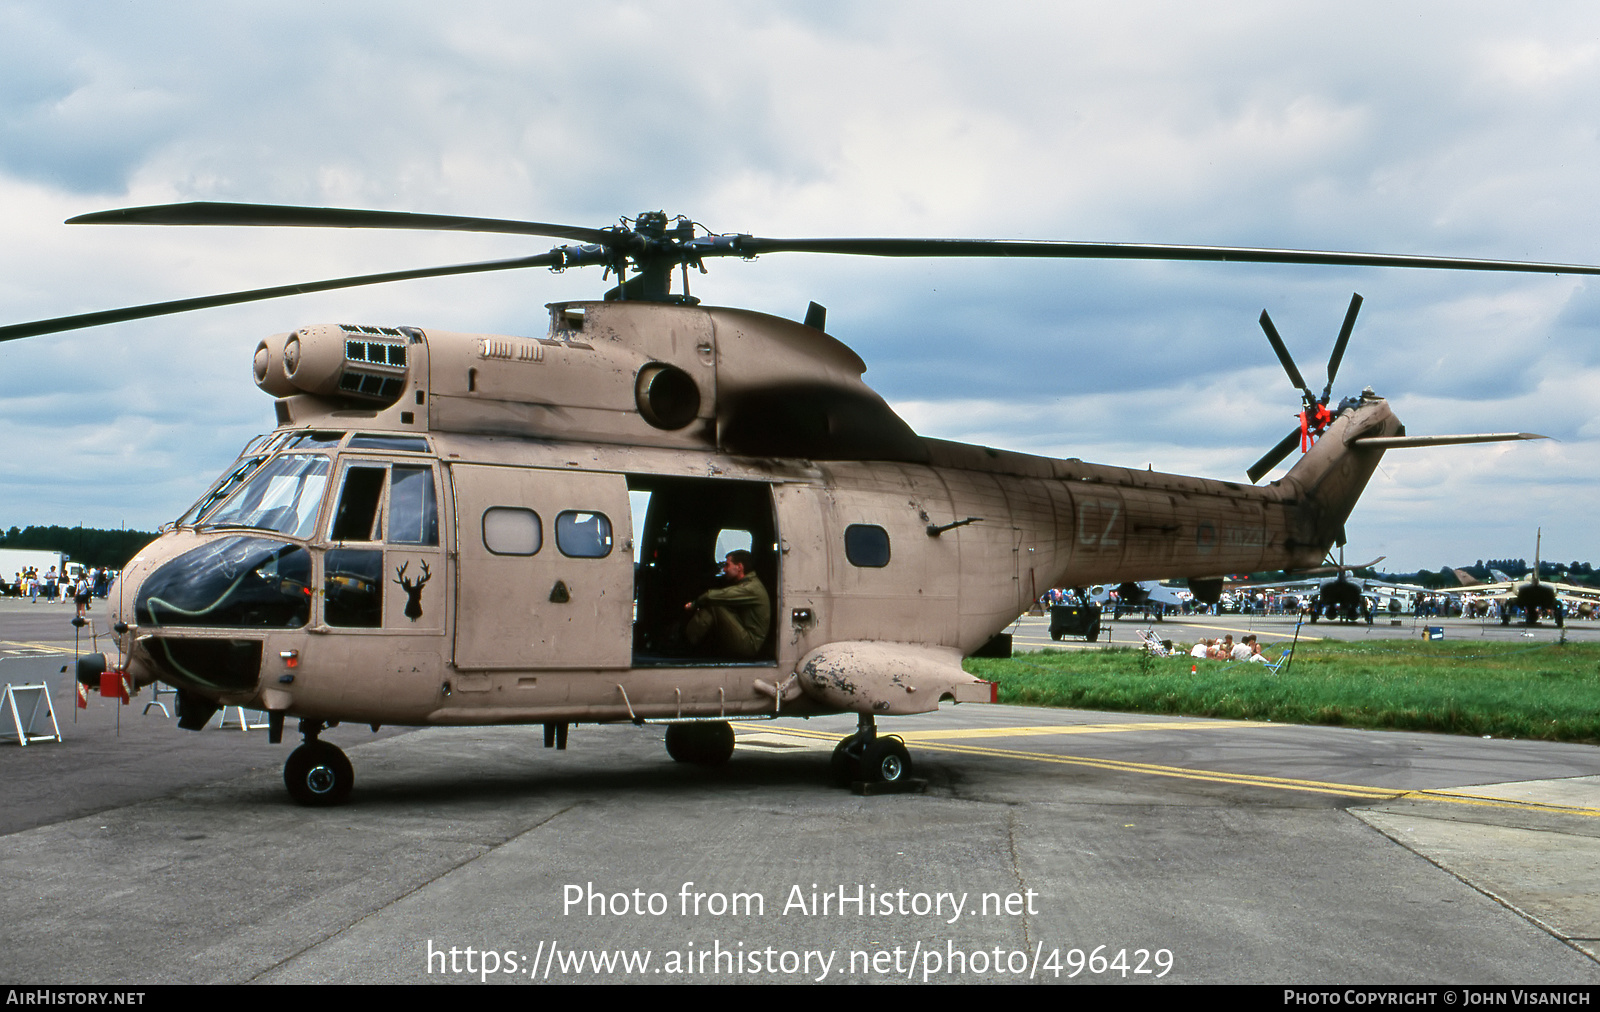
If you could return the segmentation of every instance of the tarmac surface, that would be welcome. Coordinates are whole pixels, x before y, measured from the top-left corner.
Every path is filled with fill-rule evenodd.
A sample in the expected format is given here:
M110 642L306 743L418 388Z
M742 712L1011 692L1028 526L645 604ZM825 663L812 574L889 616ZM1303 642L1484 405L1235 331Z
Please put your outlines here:
M295 739L270 747L263 730L178 731L143 692L130 707L93 695L73 723L70 607L0 601L0 682L48 684L64 740L18 746L8 711L0 744L0 981L23 983L375 982L1042 981L1346 984L1600 984L1600 749L1587 746L1052 709L970 705L879 724L906 739L925 792L861 796L828 784L828 755L854 718L739 722L735 758L715 770L671 763L658 726L574 727L567 751L543 750L541 728L434 728L399 733L341 726L326 737L347 750L357 772L351 805L305 810L287 801L279 770ZM1295 633L1259 617L1250 623L1266 645ZM1019 650L1036 634L1052 644L1036 619L1019 625ZM1112 645L1134 641L1129 621L1111 626ZM1445 622L1447 637L1499 634Z

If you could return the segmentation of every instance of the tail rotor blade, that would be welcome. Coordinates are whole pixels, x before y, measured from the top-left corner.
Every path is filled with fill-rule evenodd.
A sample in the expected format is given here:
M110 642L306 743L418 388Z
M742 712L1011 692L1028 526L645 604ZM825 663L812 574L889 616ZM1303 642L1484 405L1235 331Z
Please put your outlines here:
M1311 394L1306 383L1271 320L1266 310L1263 310L1259 322L1282 365L1294 385L1310 398Z
M1363 300L1359 293L1353 293L1351 301L1333 352L1329 360L1327 374L1328 382L1322 395L1321 403L1326 404L1330 396L1336 374L1351 335L1356 318Z
M1274 447L1246 472L1252 484L1275 467L1299 445L1302 435L1300 427L1292 430Z

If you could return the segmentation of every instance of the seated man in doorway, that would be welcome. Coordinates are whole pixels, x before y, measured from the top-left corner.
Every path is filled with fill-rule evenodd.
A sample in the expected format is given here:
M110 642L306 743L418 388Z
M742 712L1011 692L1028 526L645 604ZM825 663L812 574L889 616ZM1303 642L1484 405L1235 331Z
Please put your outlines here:
M754 561L750 551L736 550L728 554L722 568L726 583L704 593L685 607L689 617L684 636L692 646L706 645L715 655L751 659L758 653L767 636L771 615L771 602L768 592L753 569Z

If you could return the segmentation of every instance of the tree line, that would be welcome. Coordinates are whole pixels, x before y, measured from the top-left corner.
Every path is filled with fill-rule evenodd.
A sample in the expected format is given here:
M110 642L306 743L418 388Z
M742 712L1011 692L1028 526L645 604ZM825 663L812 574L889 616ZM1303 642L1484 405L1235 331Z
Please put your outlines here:
M105 530L85 527L31 526L24 528L12 526L0 536L0 548L46 550L64 553L74 562L97 568L121 569L140 550L158 535L154 532L127 530Z

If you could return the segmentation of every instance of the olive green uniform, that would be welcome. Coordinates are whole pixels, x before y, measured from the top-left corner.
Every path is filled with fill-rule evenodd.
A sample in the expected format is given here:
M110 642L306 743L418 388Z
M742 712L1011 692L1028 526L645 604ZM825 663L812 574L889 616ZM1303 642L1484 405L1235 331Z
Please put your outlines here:
M695 611L688 621L685 634L689 644L700 645L704 640L716 654L743 658L755 657L765 640L770 626L771 604L767 589L753 572L736 583L707 591L695 600Z

